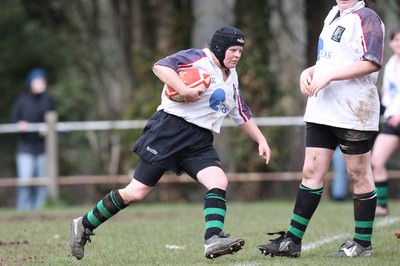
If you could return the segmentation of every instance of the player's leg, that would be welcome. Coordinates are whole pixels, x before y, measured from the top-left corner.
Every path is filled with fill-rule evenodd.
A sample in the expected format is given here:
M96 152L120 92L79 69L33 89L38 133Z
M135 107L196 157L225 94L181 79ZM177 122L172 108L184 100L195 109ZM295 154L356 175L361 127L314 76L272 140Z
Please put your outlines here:
M348 257L371 256L373 252L371 243L376 204L376 192L371 164L371 151L373 133L370 133L371 138L360 141L349 141L342 143L347 149L343 150L348 169L349 177L353 182L354 195L353 193L355 230L353 239L347 240L340 248L338 252L331 254L332 257ZM369 132L358 132L357 135L366 135L362 138L368 137Z
M90 243L90 236L94 235L93 231L102 224L122 210L131 204L142 201L145 198L165 172L165 169L153 166L143 161L141 161L136 168L133 179L125 188L113 190L101 199L94 208L82 217L79 217L73 220L71 224L71 234L70 245L72 254L79 260L83 258L84 254L84 247L88 240Z
M305 162L303 168L303 179L300 185L292 216L291 222L287 234L288 237L292 238L295 244L299 245L313 214L317 208L319 204L323 190L323 181L330 164L330 162L333 152L334 151L329 149L306 147Z
M372 159L371 159L373 171L374 179L377 191L377 199L376 216L386 216L388 213L388 176L386 166L387 162L392 154L397 150L400 142L400 138L398 136L389 134L382 133L377 136L372 151Z
M273 240L269 243L265 244L259 246L259 250L265 255L295 257L299 257L301 252L301 242L311 218L319 204L323 190L323 181L330 164L333 153L337 145L335 136L330 131L328 127L321 125L311 124L307 124L307 128L305 158L303 168L303 178L299 187L289 227L286 234L284 231L275 233L281 236Z
M226 192L228 181L226 177L221 168L212 166L213 167L208 167L202 170L198 173L198 181L208 189L204 198L204 215L206 223L206 227L204 239L206 240L214 235L218 235L223 229L226 211Z
M259 246L259 250L265 255L278 256L299 257L301 252L301 242L310 221L319 204L323 190L323 180L328 169L333 151L334 150L318 148L311 148L307 147L306 149L305 162L303 168L303 180L299 187L290 223L286 235L284 231L275 233L282 235L270 243Z
M205 246L204 254L206 258L213 259L228 254L233 254L241 249L245 243L244 239L240 238L230 238L230 235L223 232L225 217L227 208L226 205L226 191L228 183L228 179L223 171L220 167L219 161L215 159L204 159L200 160L192 160L185 163L183 168L186 172L200 183L208 189L204 198L204 213L205 223L204 248ZM210 153L214 155L215 150Z

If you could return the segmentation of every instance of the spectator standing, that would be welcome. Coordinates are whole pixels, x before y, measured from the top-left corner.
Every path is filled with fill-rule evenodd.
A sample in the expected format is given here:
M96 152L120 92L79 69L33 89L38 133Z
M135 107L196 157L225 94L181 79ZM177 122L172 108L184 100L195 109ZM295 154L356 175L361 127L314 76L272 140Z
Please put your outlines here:
M28 75L26 81L29 91L19 96L13 104L11 118L12 122L17 124L18 129L20 133L18 137L16 151L16 158L17 174L19 181L23 182L34 178L46 176L46 159L44 143L44 137L37 132L28 132L29 123L37 123L44 122L45 112L55 110L55 102L47 91L48 81L48 75L42 68L35 68ZM47 195L47 186L21 186L17 188L16 208L19 210L28 210L39 209L44 206Z

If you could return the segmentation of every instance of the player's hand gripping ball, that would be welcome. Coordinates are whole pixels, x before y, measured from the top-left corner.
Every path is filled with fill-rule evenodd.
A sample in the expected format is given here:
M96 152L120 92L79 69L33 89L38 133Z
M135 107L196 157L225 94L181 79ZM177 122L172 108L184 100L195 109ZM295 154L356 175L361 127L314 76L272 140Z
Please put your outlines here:
M210 76L208 72L202 69L192 68L187 68L180 70L178 73L180 78L185 84L187 86L190 88L201 88L204 90L208 89L210 85L211 81L211 80ZM172 88L168 86L165 90L165 95L171 100L177 102L185 102L185 100L183 96L182 96Z

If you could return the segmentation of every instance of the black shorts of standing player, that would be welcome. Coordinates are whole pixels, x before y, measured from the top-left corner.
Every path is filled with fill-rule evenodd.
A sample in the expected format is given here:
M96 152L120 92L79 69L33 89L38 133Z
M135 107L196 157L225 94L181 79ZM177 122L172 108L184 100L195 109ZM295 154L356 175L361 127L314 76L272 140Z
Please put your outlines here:
M219 157L213 145L213 134L210 130L199 127L186 121L182 118L169 114L163 111L157 111L149 120L146 125L140 138L136 141L131 150L140 156L141 160L135 170L134 175L135 179L148 186L155 186L164 173L169 170L174 172L178 175L185 172L197 181L197 173L203 169L212 166L221 167Z
M400 125L395 127L394 127L390 125L389 126L387 122L386 121L383 125L381 130L380 133L385 134L394 135L400 137Z
M335 150L338 145L343 153L348 154L363 154L369 152L372 148L373 143L377 133L377 131L363 131L341 128L334 127L320 124L312 123L306 123L306 147L312 147L325 148Z

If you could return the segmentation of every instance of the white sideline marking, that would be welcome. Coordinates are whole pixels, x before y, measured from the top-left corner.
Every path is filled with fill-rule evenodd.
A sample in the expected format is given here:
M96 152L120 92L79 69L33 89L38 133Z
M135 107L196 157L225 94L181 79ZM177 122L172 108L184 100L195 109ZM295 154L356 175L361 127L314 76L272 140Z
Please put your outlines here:
M315 249L324 244L326 244L334 241L338 239L345 239L351 236L350 234L342 234L334 236L330 237L327 237L325 238L312 243L307 244L302 247L302 251L307 251Z
M175 245L171 245L167 244L166 243L165 248L172 249L184 250L185 248L181 246Z
M309 244L302 246L302 252L305 251L310 251L310 250L318 248L318 247L336 240L340 238L344 238L349 237L352 235L350 234L345 233L347 234L342 233L342 234L325 238ZM375 220L374 224L374 228L383 227L385 227L400 221L400 217L396 216L397 217L385 217L378 221ZM248 263L241 263L233 264L236 266L256 266L261 265L256 262L250 262Z
M345 238L350 236L350 234L342 234L334 236L333 236L322 239L312 243L307 244L302 247L302 251L307 251L315 249L324 244L326 244L334 241L341 238ZM376 222L375 221L374 227L385 227L400 221L400 217L386 217L381 220Z
M375 222L375 225L378 227L384 227L392 224L396 222L400 221L400 217L396 216L397 217L386 217L377 222Z

